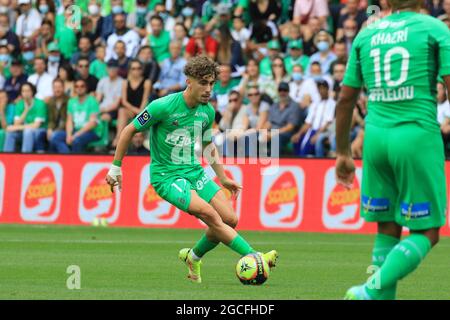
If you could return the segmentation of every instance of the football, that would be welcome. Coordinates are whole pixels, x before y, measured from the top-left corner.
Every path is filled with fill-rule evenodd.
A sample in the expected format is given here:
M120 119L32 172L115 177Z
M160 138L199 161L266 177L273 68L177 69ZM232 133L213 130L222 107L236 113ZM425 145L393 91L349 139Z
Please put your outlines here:
M241 283L247 285L260 285L264 283L268 279L269 275L269 266L260 253L253 253L245 256L241 258L238 262L236 266L236 274Z

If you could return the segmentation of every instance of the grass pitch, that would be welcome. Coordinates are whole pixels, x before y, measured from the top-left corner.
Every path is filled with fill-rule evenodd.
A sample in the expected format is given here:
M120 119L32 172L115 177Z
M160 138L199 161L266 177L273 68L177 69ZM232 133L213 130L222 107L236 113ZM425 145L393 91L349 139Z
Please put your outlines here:
M200 230L142 229L13 225L0 225L0 299L221 299L341 299L350 286L362 283L369 276L365 271L370 262L370 255L374 236L338 234L241 232L255 249L261 251L276 249L280 252L279 264L262 287L242 286L235 275L235 265L239 257L222 244L204 257L202 272L203 284L191 284L186 278L187 270L177 257L180 248L192 246L202 234ZM398 299L450 299L450 238L443 238L440 243L412 275L399 284ZM72 265L79 266L81 271L81 290L69 290L66 285L68 277L67 268Z

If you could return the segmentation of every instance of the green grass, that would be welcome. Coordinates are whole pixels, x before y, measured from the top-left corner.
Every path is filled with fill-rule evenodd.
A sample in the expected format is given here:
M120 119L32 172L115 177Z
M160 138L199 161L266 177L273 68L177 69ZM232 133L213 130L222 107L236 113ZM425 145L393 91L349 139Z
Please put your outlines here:
M199 230L142 229L46 226L0 225L0 299L340 299L350 286L361 283L369 276L365 272L369 262L373 236L340 234L241 232L256 250L265 251L275 248L280 252L279 265L262 287L241 286L234 273L237 255L222 245L204 257L202 272L203 283L199 285L188 282L185 268L177 258L179 249L193 244L202 235ZM416 272L400 283L398 295L399 299L450 299L450 238L443 238L440 244L435 248ZM66 282L69 275L66 271L69 265L78 265L81 269L81 290L67 290Z

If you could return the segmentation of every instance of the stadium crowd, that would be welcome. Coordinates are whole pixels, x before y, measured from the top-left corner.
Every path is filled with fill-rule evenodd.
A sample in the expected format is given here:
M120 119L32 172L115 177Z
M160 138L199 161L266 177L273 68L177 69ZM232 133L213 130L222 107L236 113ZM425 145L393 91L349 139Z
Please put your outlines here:
M368 22L367 6L378 5L380 10L370 10L370 19L391 14L386 0L375 1L361 0L165 0L0 0L0 152L37 152L76 153L92 151L107 152L115 149L120 131L149 103L157 98L185 89L184 65L192 56L206 54L220 65L220 74L210 101L217 110L214 128L214 141L228 157L240 152L248 156L258 156L257 143L240 144L240 140L269 142L278 137L282 155L327 157L335 154L335 107L353 40L357 34ZM361 155L368 95L363 91L355 108L352 129L352 151L357 158ZM448 150L450 141L450 107L443 84L438 84L438 119ZM450 0L430 0L424 12L439 18L450 26ZM148 138L142 133L137 133L128 153L148 154ZM246 150L236 150L244 144Z

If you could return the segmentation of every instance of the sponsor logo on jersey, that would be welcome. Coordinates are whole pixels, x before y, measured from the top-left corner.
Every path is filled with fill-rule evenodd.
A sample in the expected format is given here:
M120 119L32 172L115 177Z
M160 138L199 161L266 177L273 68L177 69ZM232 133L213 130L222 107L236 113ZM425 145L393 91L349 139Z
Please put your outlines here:
M332 230L358 230L363 226L364 222L359 214L360 204L360 184L362 172L360 168L356 168L356 176L355 181L351 189L348 190L341 185L337 184L335 176L335 167L331 167L325 174L324 193L322 212L322 220L326 228Z
M149 174L149 165L145 165L141 170L140 179L139 197L138 216L141 223L147 225L173 225L178 221L180 214L180 210L163 199L158 195L153 187L150 183Z
M362 194L361 199L364 212L368 213L369 212L373 213L382 212L388 212L390 208L390 203L389 199L385 198L374 198L363 195Z
M260 220L263 226L267 227L286 228L295 228L299 227L302 221L303 213L304 179L304 173L301 168L294 166L282 166L276 173L269 175L262 173L262 187L260 209ZM263 171L272 169L266 167Z
M1 161L0 164L0 216L2 215L3 209L3 201L5 186L5 168L3 163Z
M141 126L144 126L147 122L151 120L152 117L147 110L145 110L139 115L137 119Z
M20 213L21 217L24 221L35 222L54 222L58 217L60 212L63 172L59 163L55 162L28 162L23 171L21 196L20 199Z
M104 218L110 224L114 223L117 219L119 215L120 199L120 192L117 191L112 193L108 184L106 183L105 178L109 170L110 163L88 163L83 168L81 174L81 180L79 202L79 212L80 220L86 223L91 223L96 218Z

